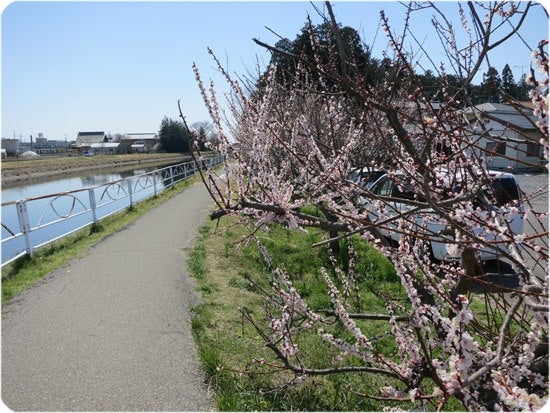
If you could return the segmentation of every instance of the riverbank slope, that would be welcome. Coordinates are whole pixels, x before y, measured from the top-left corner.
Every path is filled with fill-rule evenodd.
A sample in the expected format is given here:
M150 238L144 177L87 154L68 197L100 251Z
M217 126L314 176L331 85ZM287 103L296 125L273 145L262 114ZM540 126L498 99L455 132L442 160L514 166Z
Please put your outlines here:
M1 165L1 179L2 185L9 184L18 183L51 177L95 170L121 168L135 166L147 166L159 164L183 162L190 160L189 155L181 154L171 154L161 153L159 154L137 154L115 155L99 155L91 157L78 156L74 157L45 157L30 159L14 159L2 160Z

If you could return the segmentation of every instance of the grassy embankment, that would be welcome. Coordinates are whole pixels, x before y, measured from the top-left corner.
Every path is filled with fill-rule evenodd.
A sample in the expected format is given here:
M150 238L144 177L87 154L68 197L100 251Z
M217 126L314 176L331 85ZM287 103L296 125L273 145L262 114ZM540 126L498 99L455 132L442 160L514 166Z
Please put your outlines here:
M33 254L33 258L23 257L2 268L2 304L34 284L46 275L66 264L71 259L81 254L85 254L90 248L110 234L121 229L155 206L177 194L187 187L197 182L200 178L196 176L175 185L159 193L156 197L152 197L137 203L132 207L104 219L97 225L92 225L74 234L61 239L38 250Z
M75 172L96 170L104 168L122 168L134 165L143 165L160 164L164 162L183 162L189 159L189 157L181 154L162 154L137 154L115 155L99 155L91 157L78 156L72 157L45 157L26 159L15 159L11 158L2 160L1 167L1 173L3 182L22 181L29 179Z
M218 409L225 411L283 410L334 411L362 410L367 411L379 411L384 407L377 402L352 393L349 389L376 393L381 386L392 383L390 379L372 374L337 374L313 377L300 387L275 389L289 378L289 374L270 365L281 365L250 323L246 321L245 312L262 325L266 316L262 291L271 291L270 282L273 278L255 244L236 246L247 233L246 229L236 223L236 218L226 218L218 222L207 222L201 229L194 248L190 254L188 264L191 273L196 277L204 302L194 309L195 314L192 325L202 363L210 384L217 392ZM330 297L319 270L321 266L330 267L327 251L310 245L323 240L323 233L314 230L305 235L275 225L266 233L258 234L270 253L274 266L284 265L295 287L313 309L332 309ZM353 242L359 256L356 269L361 291L361 299L356 304L357 309L375 313L386 313L385 302L375 291L390 294L394 297L407 297L390 262L359 237L354 237ZM320 368L338 365L338 353L329 351L315 332L300 334L298 344L303 362L310 367ZM361 328L371 336L378 336L377 349L393 357L398 357L387 323L376 321L357 321ZM341 324L335 323L330 332L344 338L350 335ZM398 407L406 409L414 408L413 404L403 403ZM461 410L461 404L452 403L451 410ZM340 250L346 255L347 248L344 240ZM254 363L253 359L263 359L266 363ZM344 255L341 262L348 262ZM342 363L351 361L347 357Z
M2 169L15 169L23 167L47 167L49 171L53 169L50 165L54 164L56 169L64 169L65 166L70 167L79 166L89 166L108 163L113 164L129 162L141 163L150 161L161 160L164 158L188 158L188 156L177 154L159 153L153 154L135 154L113 155L100 155L89 157L78 156L70 157L43 157L23 159L21 158L16 159L14 158L2 159Z

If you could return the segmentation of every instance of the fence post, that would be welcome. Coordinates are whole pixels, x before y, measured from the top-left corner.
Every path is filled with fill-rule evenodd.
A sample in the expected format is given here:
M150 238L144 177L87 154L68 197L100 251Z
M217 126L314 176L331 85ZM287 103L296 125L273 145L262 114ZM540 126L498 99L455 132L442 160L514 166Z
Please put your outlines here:
M171 164L170 169L170 186L173 187L174 185L174 174L173 167Z
M127 183L129 196L130 204L130 208L134 207L133 206L132 186L132 182L130 178L128 178Z
M92 211L93 223L93 224L97 224L98 223L96 209L97 209L96 205L96 201L95 197L94 188L90 188L88 191L89 197L90 207Z
M154 195L156 198L157 194L157 184L156 173L155 170L152 174L153 183L154 189Z
M20 228L24 235L26 247L26 251L28 255L32 258L33 254L33 250L31 241L30 236L30 227L26 203L24 200L21 200L16 203L17 212Z

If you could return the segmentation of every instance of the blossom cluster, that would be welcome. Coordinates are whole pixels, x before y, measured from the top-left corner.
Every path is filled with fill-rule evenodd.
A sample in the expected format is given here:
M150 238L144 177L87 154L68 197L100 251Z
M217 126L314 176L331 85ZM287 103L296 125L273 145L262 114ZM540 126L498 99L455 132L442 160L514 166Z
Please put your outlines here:
M356 267L357 253L348 242L348 261L342 264L328 248L331 267L319 270L330 294L331 309L313 309L291 281L292 277L279 267L274 269L266 247L257 242L271 272L272 291L266 301L266 343L294 374L294 385L321 371L303 364L297 338L306 331L319 335L327 346L340 354L322 372L354 371L384 376L394 381L369 397L396 402L428 400L440 408L453 396L471 410L516 409L535 410L546 402L548 379L539 354L548 338L548 276L540 272L548 267L548 234L544 226L547 215L529 201L549 191L545 187L498 205L496 191L491 185L491 173L486 169L488 152L480 140L491 133L482 119L474 125L466 117L474 109L463 93L489 51L474 33L492 33L493 18L509 19L521 11L515 6L479 5L488 16L483 24L480 18L469 21L461 5L459 14L468 39L466 47L459 45L454 28L441 22L434 26L442 41L448 42L451 65L463 83L459 91L454 90L443 66L438 69L437 106L429 93L416 83L414 60L404 51L404 37L393 34L389 20L383 15L382 26L394 54L384 79L371 85L364 78L344 76L333 69L339 65L322 60L314 30L309 29L314 57L308 62L296 55L295 76L290 85L280 81L276 64L267 70L253 95L219 65L232 90L228 104L235 123L225 123L212 85L207 91L196 68L199 87L221 140L215 149L227 156L225 185L220 184L211 192L222 214L236 214L252 225L251 236L275 223L303 233L313 226L327 231L327 245L358 234L392 262L407 300L385 294L386 314L360 314L385 321L384 340L390 337L397 353L388 355L377 346L378 339L354 314L364 289ZM541 42L533 55L539 74L531 73L531 96L546 160L548 156L548 77L547 42ZM373 193L364 183L349 179L350 168L358 166L387 172L406 207L398 208L390 192ZM500 290L491 281L487 263L479 261L480 253L494 251L516 277L518 285ZM435 244L444 245L451 260L438 262L431 255ZM511 223L518 214L525 221L524 232L516 232ZM304 207L318 208L319 215L304 213ZM421 10L409 5L408 14ZM336 324L347 334L336 334Z

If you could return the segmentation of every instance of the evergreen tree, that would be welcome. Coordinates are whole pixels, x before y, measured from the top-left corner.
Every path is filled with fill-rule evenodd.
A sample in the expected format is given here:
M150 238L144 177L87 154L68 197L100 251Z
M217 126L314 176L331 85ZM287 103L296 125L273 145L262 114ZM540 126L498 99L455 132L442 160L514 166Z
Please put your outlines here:
M497 103L501 101L501 98L498 92L502 86L502 82L497 70L493 67L489 67L488 72L483 74L483 80L480 86L480 94L479 98L480 102L493 102Z
M184 153L190 151L190 137L182 122L172 120L165 116L162 121L159 133L159 141L161 150L171 153Z
M363 75L368 83L372 83L377 72L378 64L377 59L372 59L369 48L363 44L357 31L350 27L343 27L339 24L337 28L342 47L338 49L336 36L330 23L326 22L312 27L312 32L317 44L315 52L311 44L311 34L306 23L294 40L282 39L275 44L276 49L302 57L313 63L318 59L322 64L338 74L348 76ZM282 83L286 83L294 78L297 61L293 57L278 53L273 53L271 61L278 69L278 80ZM319 74L313 71L307 75L315 80Z
M437 99L437 92L440 86L439 83L439 79L435 76L431 70L427 70L424 74L420 75L419 78L420 79L425 92L429 97L433 99Z
M501 83L502 90L505 94L513 98L517 98L516 93L516 84L514 79L513 74L508 64L506 64L503 69L501 74L501 78L502 84Z

